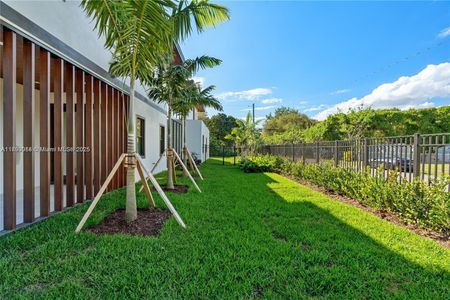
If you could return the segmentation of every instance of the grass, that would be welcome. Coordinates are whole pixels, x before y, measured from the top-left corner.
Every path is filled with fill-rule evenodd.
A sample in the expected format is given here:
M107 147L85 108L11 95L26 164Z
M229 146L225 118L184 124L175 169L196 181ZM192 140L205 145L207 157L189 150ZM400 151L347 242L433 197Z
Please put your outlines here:
M206 180L199 184L203 191L200 195L192 187L187 195L168 195L189 228L184 230L171 218L158 237L100 236L84 232L78 235L73 231L88 205L82 205L35 225L0 239L0 299L27 298L254 298L373 298L448 299L450 292L450 251L433 242L351 206L333 200L324 195L275 174L245 174L232 165L221 166L221 160L211 160L201 169ZM124 204L125 190L120 190L104 196L88 223L93 224ZM138 196L138 205L143 208L148 203L143 193ZM156 196L157 206L163 207L162 200Z

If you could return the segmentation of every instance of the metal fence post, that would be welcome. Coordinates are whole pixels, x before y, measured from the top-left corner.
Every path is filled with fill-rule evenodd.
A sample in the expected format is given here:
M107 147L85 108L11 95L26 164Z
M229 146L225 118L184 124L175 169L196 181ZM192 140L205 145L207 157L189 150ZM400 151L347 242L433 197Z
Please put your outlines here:
M368 138L366 137L363 142L363 165L365 169L369 164L369 153L368 142Z
M294 143L292 143L292 161L295 162L295 152L294 147L295 149Z
M339 160L338 147L338 142L336 139L334 146L334 158L335 162L334 163L336 168L339 164Z
M320 143L318 142L316 142L316 163L319 164L320 160Z
M420 137L419 133L415 133L414 135L413 158L414 162L413 169L413 176L414 178L419 177L420 173Z
M222 152L223 160L222 164L225 165L225 146L222 146Z
M304 154L305 150L305 145L306 144L302 143L301 147L302 163L305 164L305 152Z
M233 160L233 165L236 165L236 149L234 145L233 147L233 156L234 162Z

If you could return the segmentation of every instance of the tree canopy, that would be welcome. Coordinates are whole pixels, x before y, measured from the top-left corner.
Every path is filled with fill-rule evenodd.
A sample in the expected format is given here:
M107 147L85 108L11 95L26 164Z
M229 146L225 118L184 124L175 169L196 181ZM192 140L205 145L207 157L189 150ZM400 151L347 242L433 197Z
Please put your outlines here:
M230 134L233 128L236 127L236 123L237 119L230 115L227 115L223 113L220 113L206 119L205 122L209 129L210 133L210 137L211 145L224 146L232 146L232 141L224 138L229 134Z
M339 113L329 116L326 120L319 122L302 132L303 138L306 142L325 140L343 140L360 137L383 137L388 136L411 135L417 133L427 134L436 133L450 132L450 105L437 108L401 110L395 108L374 110L375 109L359 109L353 110L346 114Z
M263 126L263 138L266 143L284 143L288 142L293 143L302 141L301 132L316 123L316 121L301 113L296 109L285 107L281 107L276 109L273 115L269 114L266 119L266 121Z

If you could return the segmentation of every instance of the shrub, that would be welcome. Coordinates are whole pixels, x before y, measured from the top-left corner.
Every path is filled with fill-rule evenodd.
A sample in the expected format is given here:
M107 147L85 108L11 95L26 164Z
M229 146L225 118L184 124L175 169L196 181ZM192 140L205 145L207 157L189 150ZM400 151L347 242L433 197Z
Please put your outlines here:
M283 162L283 159L276 156L268 155L252 155L250 156L242 157L240 161L240 167L243 171L247 173L266 172L276 170L278 170Z
M273 171L292 175L297 178L304 179L336 193L350 197L365 205L381 210L389 211L399 216L402 220L420 225L420 226L450 234L450 194L446 191L450 178L446 178L432 185L420 181L408 182L398 182L398 173L392 170L386 178L371 176L369 168L366 172L358 173L347 169L335 167L332 163L326 162L318 164L304 164L300 162L295 163L287 159L268 155L259 155L252 157L246 157L240 167L246 172L260 172ZM384 174L384 170L379 169L379 174Z

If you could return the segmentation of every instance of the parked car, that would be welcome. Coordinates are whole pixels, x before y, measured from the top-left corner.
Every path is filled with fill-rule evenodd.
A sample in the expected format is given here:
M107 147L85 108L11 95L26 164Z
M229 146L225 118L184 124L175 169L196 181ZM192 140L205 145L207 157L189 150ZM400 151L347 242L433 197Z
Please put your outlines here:
M383 166L385 170L399 170L403 172L413 172L414 161L408 158L402 158L396 157L398 158L383 158L373 159L369 161L370 165L375 168L379 168L379 167Z

